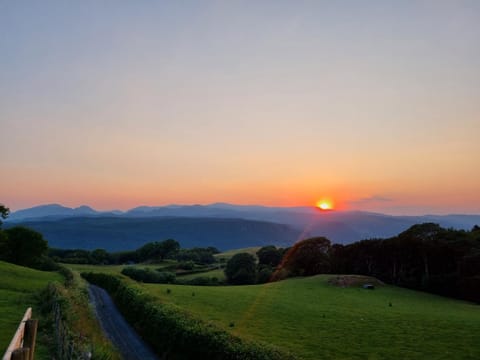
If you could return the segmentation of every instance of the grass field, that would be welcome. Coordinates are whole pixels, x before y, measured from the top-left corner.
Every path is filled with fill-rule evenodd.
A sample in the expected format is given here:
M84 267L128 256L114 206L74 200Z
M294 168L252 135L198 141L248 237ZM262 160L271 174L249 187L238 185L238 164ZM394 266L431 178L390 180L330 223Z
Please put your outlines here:
M194 286L139 284L134 285L153 295L160 302L172 303L207 321L212 322L244 338L263 341L288 350L304 359L480 359L480 306L428 294L390 286L382 287L372 291L359 288L340 288L327 283L328 276L316 276L308 278L291 279L280 282L254 286L202 287Z
M82 272L90 272L88 271L96 272L100 272L109 274L114 275L120 275L122 270L127 267L131 266L132 267L144 269L145 268L149 268L155 270L172 264L171 260L160 264L146 264L124 265L100 265L78 264L62 264L65 266L75 271Z
M216 278L221 281L226 279L225 278L224 269L216 269L204 272L185 275L179 275L177 276L178 280L191 280L195 278L202 277L206 277L211 278L216 277Z
M0 352L2 356L15 332L24 314L25 310L29 307L33 307L33 317L38 319L38 314L35 313L35 295L49 283L56 281L61 282L63 279L60 274L53 272L43 272L7 263L0 261L0 317L1 321L0 332ZM42 358L37 353L37 358ZM42 350L41 347L39 350L41 355Z
M109 274L114 275L121 275L121 272L125 267L130 266L143 269L148 268L155 270L172 264L172 261L168 261L158 264L146 264L124 265L95 265L73 264L63 264L67 267L75 271L80 272L100 272ZM194 278L201 277L215 277L221 280L225 279L224 269L215 269L213 270L185 275L178 274L177 276L179 280L190 280Z
M228 261L230 258L239 253L243 253L245 252L250 254L256 257L256 252L262 247L249 247L251 248L246 248L231 250L217 254L213 255L219 260L224 259L224 261Z

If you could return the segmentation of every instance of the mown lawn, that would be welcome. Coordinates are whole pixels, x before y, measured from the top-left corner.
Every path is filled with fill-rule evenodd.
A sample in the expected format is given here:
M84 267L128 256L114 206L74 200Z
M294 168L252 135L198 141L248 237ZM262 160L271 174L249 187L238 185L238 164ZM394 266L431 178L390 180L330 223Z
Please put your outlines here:
M23 267L0 261L0 317L1 321L0 332L0 352L2 356L9 344L27 308L32 306L33 310L33 317L38 319L38 313L35 308L35 296L50 282L58 281L59 282L63 281L62 276L55 272L43 272ZM38 351L42 352L41 347Z
M368 290L360 288L340 288L327 283L328 275L315 277L291 279L281 282L252 286L205 287L173 285L139 284L135 285L157 298L159 302L168 302L188 311L194 315L245 338L267 342L288 350L304 359L480 359L480 306L473 304L391 286Z

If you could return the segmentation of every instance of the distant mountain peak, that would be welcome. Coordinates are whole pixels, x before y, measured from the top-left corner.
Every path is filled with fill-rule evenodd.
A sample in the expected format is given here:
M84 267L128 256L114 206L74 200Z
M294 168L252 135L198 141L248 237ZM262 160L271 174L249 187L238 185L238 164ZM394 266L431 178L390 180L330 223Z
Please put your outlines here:
M95 210L91 207L86 205L83 205L73 209L74 214L75 213L84 214L95 214L99 212Z
M86 215L94 215L100 213L95 210L87 205L83 205L76 208L65 207L65 206L58 204L47 204L45 205L39 205L31 208L23 209L16 211L11 213L9 220L16 220L31 219L49 217L58 217Z

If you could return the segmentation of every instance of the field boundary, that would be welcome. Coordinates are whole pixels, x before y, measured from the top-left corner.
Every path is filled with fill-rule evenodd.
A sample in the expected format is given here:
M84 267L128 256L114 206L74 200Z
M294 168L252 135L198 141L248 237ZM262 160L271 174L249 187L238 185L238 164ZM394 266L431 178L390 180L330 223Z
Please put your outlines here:
M32 309L30 306L26 311L5 353L2 360L32 360L34 356L36 336L38 324L38 320L31 319L32 315Z
M117 277L100 273L81 273L82 277L91 283L104 288L112 297L119 309L126 319L152 347L160 356L172 359L184 359L199 358L217 360L247 359L252 360L292 360L296 358L291 354L267 344L243 340L211 324L207 324L176 308L157 303L137 289L131 288Z

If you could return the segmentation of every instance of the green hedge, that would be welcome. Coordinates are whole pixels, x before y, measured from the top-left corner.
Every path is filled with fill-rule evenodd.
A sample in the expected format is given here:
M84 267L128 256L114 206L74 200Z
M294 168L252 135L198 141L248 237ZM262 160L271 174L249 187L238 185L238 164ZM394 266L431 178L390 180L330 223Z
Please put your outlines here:
M124 316L136 329L141 335L155 350L161 356L168 359L178 360L189 359L234 360L281 360L294 359L293 356L267 345L244 341L211 324L206 323L168 305L156 303L149 297L123 283L119 278L107 274L91 273L82 273L82 277L90 282L106 289L110 294Z
M148 268L143 269L132 267L125 267L121 272L122 274L127 276L137 281L140 281L146 283L161 283L166 284L175 282L176 277L175 273L167 271L155 271Z

